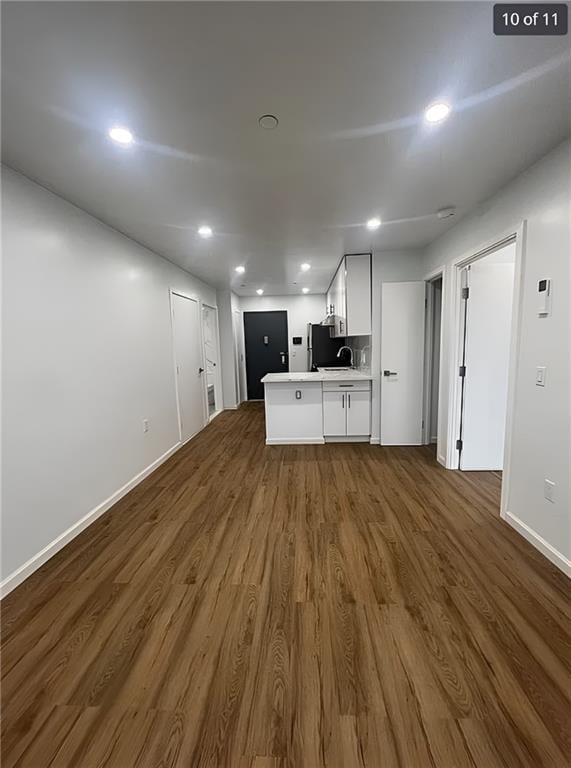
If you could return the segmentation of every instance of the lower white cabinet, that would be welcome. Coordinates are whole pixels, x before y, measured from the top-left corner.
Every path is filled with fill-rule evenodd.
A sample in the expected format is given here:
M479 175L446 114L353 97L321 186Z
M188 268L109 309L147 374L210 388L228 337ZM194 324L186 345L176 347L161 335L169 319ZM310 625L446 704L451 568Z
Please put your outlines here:
M337 391L323 391L323 431L325 436L345 436L347 433L347 423L345 405L346 393Z
M370 427L371 403L371 393L368 391L352 391L347 393L346 409L347 423L346 435L353 436L369 435L371 431Z
M364 385L340 383L324 384L323 395L323 432L325 437L370 436L371 392L368 381Z
M282 382L265 384L266 443L271 444L286 444L323 443L323 422L322 389L321 382Z

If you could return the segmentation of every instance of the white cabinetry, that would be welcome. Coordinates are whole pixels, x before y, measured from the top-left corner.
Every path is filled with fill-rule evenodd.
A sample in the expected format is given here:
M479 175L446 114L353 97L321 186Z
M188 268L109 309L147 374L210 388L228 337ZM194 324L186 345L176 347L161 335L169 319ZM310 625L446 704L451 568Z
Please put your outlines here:
M351 436L370 435L370 427L371 399L370 390L364 391L353 391L347 392L347 408L346 412L347 418L347 426L346 435Z
M370 381L349 383L345 382L323 382L323 432L325 437L336 438L355 436L370 436L370 422L371 398Z
M345 256L345 296L346 332L342 335L351 336L371 335L371 258L370 254L359 254Z
M346 412L345 407L346 393L339 391L323 391L323 430L325 436L344 436L347 434L346 423Z
M266 443L274 444L323 443L323 423L322 390L321 382L280 382L265 385Z
M338 337L365 335L371 335L371 254L346 255L340 263L327 293L327 314L334 314L333 336Z

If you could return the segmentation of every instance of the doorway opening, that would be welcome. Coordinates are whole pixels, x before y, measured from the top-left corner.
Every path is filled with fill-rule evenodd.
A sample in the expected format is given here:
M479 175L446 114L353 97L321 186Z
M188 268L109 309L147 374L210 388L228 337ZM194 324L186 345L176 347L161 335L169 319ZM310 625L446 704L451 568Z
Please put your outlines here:
M423 433L424 443L435 447L436 453L439 433L439 400L441 355L443 274L439 272L426 280L425 367L425 372ZM445 463L441 458L441 463Z
M508 396L508 383L512 342L512 319L515 283L516 243L514 237L460 267L460 335L457 398L458 420L456 449L458 453L458 470L502 472L504 465Z
M203 303L202 308L202 334L204 347L205 373L204 379L205 387L205 394L209 421L222 411L222 394L219 355L219 339L217 309Z
M288 327L287 310L274 310L272 311L244 311L244 331L246 366L247 392L248 400L264 400L264 386L260 380L268 373L289 372L288 335Z

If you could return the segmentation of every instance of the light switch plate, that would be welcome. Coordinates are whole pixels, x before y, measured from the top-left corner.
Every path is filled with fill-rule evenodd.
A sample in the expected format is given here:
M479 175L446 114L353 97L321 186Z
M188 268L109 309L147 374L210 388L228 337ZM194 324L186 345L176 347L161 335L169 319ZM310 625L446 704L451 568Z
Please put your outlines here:
M544 387L546 380L546 366L538 366L536 370L536 381L535 379L536 386Z

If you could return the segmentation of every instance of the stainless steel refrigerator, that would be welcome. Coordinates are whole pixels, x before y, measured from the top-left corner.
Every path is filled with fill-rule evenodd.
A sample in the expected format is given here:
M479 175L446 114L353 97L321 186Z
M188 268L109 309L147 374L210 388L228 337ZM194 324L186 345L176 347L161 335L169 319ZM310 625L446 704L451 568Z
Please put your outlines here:
M316 370L319 367L332 367L346 365L347 363L338 358L337 354L339 350L345 343L345 339L341 338L332 338L330 334L332 327L318 324L308 324L307 337L308 371Z

